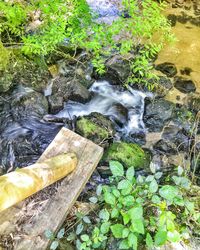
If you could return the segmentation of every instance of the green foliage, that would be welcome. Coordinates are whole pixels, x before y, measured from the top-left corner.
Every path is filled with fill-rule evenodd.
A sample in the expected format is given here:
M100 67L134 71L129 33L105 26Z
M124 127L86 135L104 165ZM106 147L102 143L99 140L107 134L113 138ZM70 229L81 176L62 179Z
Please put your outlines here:
M161 13L165 5L159 4L152 0L143 0L140 6L137 0L122 0L123 7L128 13L131 18L120 17L110 25L96 23L92 18L92 14L85 0L57 0L53 1L49 0L31 0L29 1L0 1L0 7L1 11L0 18L0 33L3 41L6 46L15 44L21 46L21 51L28 56L37 55L42 56L47 55L51 52L56 50L58 45L64 43L70 48L75 51L79 48L85 49L92 57L93 64L99 74L105 73L105 61L112 52L119 55L125 60L130 61L130 76L127 80L127 83L145 84L147 87L152 88L153 84L148 81L151 79L156 79L155 75L151 72L152 68L151 61L163 46L164 42L171 39L170 30L170 26L166 19ZM159 39L155 37L159 30Z
M58 248L60 240L63 239L65 233L65 229L63 227L62 230L61 228L55 236L54 234L51 230L47 229L45 232L45 237L50 240L52 240L52 242L50 246L50 250L56 250Z
M111 239L115 239L117 245L117 249L132 249L136 250L145 245L148 248L164 246L167 242L178 242L181 240L188 239L190 235L190 231L196 224L196 233L200 228L200 215L198 205L193 198L191 192L193 186L181 167L178 167L178 174L172 177L170 181L168 177L164 186L160 185L162 174L161 172L156 172L153 166L151 166L152 173L146 177L142 176L136 177L133 166L126 171L120 163L113 161L110 164L110 169L112 173L110 185L100 185L97 189L97 196L100 208L100 212L93 215L88 223L80 222L76 229L76 247L80 250L103 249L107 249Z

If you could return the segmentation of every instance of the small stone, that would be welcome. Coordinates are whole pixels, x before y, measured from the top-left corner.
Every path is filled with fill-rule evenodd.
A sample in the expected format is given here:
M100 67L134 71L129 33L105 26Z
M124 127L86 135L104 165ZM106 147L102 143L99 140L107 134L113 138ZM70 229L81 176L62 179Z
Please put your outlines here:
M175 79L175 83L174 84L175 88L177 88L180 92L185 93L195 92L196 91L196 87L193 81L192 80L180 77L176 77Z

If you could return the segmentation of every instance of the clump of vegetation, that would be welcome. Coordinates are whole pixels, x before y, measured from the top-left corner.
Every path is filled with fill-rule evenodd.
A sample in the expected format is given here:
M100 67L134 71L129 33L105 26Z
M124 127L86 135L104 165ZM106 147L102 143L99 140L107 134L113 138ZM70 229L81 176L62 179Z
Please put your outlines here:
M130 75L126 83L133 83L144 84L150 87L154 85L149 84L149 80L156 77L151 72L152 67L150 61L158 52L162 47L163 43L171 39L170 30L170 25L167 20L161 13L164 7L164 5L151 0L144 0L139 4L140 1L134 0L130 1L126 0L122 0L122 5L129 17L129 19L122 15L110 25L102 24L95 22L86 0L58 0L52 1L48 0L15 1L0 1L0 30L2 43L8 50L15 46L21 47L21 52L32 57L37 56L43 57L56 50L58 46L63 43L76 52L77 48L85 49L91 55L93 64L99 74L105 73L105 59L114 52L126 60L130 61ZM159 38L156 43L154 37L159 30ZM130 60L130 52L133 56Z
M152 164L151 167L152 174L146 176L136 176L134 168L130 167L126 172L120 162L110 161L110 169L113 175L110 177L111 185L98 185L96 192L96 196L89 199L92 203L98 203L99 212L95 211L91 216L82 216L82 221L78 220L78 224L74 230L68 236L68 240L76 243L76 248L80 250L103 249L109 249L109 245L115 244L116 249L141 249L142 246L147 246L148 248L159 247L169 242L178 242L182 240L187 242L191 235L192 230L196 233L200 232L200 217L198 201L194 194L199 189L195 185L194 187L182 168L178 166L178 173L170 178L162 179L162 172L157 172Z

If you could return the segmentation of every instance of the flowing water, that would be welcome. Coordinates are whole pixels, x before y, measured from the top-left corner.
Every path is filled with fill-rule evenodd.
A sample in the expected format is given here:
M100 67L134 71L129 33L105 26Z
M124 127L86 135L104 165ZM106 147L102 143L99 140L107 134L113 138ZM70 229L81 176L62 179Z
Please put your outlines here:
M93 112L97 112L107 116L114 122L119 133L120 134L126 137L131 134L138 133L145 133L145 127L143 121L144 105L144 101L145 97L150 96L141 92L130 88L125 91L121 91L118 86L111 85L106 81L96 81L91 87L90 89L95 95L89 103L83 104L75 102L69 102L65 104L65 109L57 114L56 117L63 118L67 118L72 119L74 116L77 117L91 114ZM120 107L128 114L124 116L120 111ZM118 124L122 124L122 127L116 125Z
M15 107L9 100L3 104L7 111L1 111L0 130L0 165L3 169L10 170L18 166L29 164L35 161L48 145L64 123L46 122L42 119L42 116L38 117L31 113L28 116L21 107ZM93 94L93 98L88 103L84 104L70 101L65 104L65 108L53 118L64 118L72 120L77 117L91 114L93 112L98 112L110 118L113 122L118 133L116 139L125 138L130 141L131 136L140 133L145 134L146 130L143 121L143 115L145 107L145 97L150 95L130 88L126 90L114 85L110 85L107 81L97 81L91 86L90 90ZM188 11L178 8L174 9L170 8L166 11L166 15L174 15L176 19L176 25L172 28L177 38L177 42L166 46L158 56L156 64L167 62L174 63L178 70L178 75L181 75L181 71L185 68L192 68L191 75L185 76L194 81L198 92L200 89L200 26L198 22L199 16L194 15L194 8ZM119 9L119 1L95 0L88 0L91 8L99 14L99 18L103 18L102 21L106 19L113 20L120 14ZM10 98L13 100L17 100L28 94L31 90L27 88L17 88L13 94L12 92ZM166 99L177 102L177 95L182 95L177 89L173 88L168 95ZM187 20L183 22L180 16L187 16Z

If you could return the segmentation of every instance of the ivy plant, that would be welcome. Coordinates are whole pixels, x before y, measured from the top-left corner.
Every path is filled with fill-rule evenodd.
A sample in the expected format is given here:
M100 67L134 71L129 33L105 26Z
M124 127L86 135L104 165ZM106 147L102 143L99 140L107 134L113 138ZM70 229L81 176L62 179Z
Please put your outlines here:
M163 177L161 172L156 172L154 166L151 164L151 174L147 176L136 175L134 168L131 167L126 170L119 162L111 161L110 168L112 175L110 178L110 185L98 185L96 192L96 196L90 198L90 202L98 202L98 206L99 210L86 219L82 220L77 226L74 233L70 234L74 236L67 239L76 242L76 248L80 250L103 249L109 249L109 244L114 240L117 245L117 249L140 249L141 245L150 248L163 246L168 242L177 242L189 239L195 226L195 231L199 233L200 227L200 215L197 200L194 199L194 187L182 168L178 166L177 175L165 178Z

